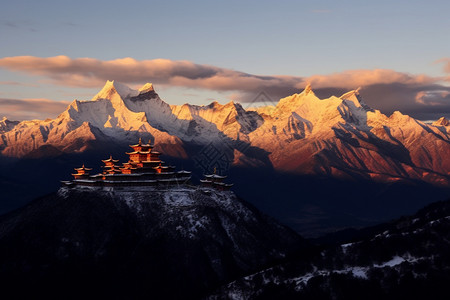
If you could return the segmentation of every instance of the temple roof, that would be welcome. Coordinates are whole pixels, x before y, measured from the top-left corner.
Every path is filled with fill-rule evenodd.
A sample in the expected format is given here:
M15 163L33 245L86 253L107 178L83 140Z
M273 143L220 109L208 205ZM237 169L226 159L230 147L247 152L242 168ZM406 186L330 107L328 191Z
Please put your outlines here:
M201 183L209 183L213 185L223 186L225 187L229 187L233 186L233 184L229 184L221 182L216 182L209 180L200 180Z
M160 166L153 167L153 169L157 169L161 168L161 169L176 168L172 166L166 166L158 165Z
M223 179L227 177L228 176L222 176L215 174L205 174L204 177L208 178L212 178Z
M140 137L139 140L138 144L132 145L128 145L131 147L146 147L153 148L153 147L150 142L150 139L148 144L142 144L142 141Z
M220 182L213 182L214 185L225 186L226 187L230 187L234 185L232 184L228 184Z
M119 162L119 160L114 160L111 155L110 158L106 159L107 160L102 160L102 162L111 162L109 161L114 162Z
M73 168L76 170L85 170L88 171L93 169L91 168L86 168L84 164L83 164L81 168Z
M126 152L127 155L134 154L149 154L152 152L148 151L134 151L132 152Z

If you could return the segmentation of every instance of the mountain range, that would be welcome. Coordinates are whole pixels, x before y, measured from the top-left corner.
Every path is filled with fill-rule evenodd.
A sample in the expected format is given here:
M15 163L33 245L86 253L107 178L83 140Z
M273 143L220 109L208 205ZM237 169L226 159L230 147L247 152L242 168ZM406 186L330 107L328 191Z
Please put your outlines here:
M309 85L302 92L279 100L277 106L246 109L239 103L230 102L224 105L214 102L205 106L189 105L170 105L163 101L155 91L152 84L148 83L138 90L134 90L119 82L108 81L99 93L88 101L75 100L55 119L14 122L4 119L0 123L0 150L2 156L23 158L28 156L53 155L64 153L80 153L101 144L117 143L121 145L134 142L140 137L151 140L165 153L173 157L192 159L202 149L211 147L220 153L229 166L261 166L288 173L327 176L348 179L365 179L382 182L411 181L421 181L440 186L450 186L450 123L444 117L430 125L396 111L390 117L367 106L357 90L351 91L339 97L333 96L326 99L319 99Z

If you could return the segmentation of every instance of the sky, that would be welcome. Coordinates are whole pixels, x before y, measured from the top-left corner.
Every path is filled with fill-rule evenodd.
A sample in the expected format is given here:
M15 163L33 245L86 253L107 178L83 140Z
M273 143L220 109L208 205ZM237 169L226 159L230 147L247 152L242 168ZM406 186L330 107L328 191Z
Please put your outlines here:
M324 98L358 88L362 96L370 106L387 114L397 110L423 120L432 120L443 116L450 117L450 30L450 2L434 0L422 1L364 1L358 0L322 1L94 1L25 1L3 1L0 13L0 115L16 120L54 118L74 99L84 100L91 99L102 87L107 80L116 80L137 88L147 82L152 82L161 98L171 104L189 103L205 105L214 100L225 103L231 100L254 106L262 90L274 104L281 98L299 92L309 83L318 96Z

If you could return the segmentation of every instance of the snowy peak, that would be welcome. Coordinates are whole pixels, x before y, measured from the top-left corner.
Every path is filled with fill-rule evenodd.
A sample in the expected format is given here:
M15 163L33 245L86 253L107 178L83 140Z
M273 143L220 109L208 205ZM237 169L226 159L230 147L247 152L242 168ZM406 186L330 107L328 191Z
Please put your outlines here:
M360 87L355 90L350 91L343 94L340 98L343 99L348 100L354 98L355 98L360 101L362 100L359 92L361 88Z
M139 90L140 95L141 94L149 92L154 91L153 84L151 83L146 83L146 84L142 86Z
M134 90L130 88L126 85L118 82L108 80L102 89L97 95L92 98L93 101L100 99L106 99L113 100L111 99L115 96L113 95L119 95L122 100L129 97L133 97L138 95L139 91Z
M361 106L360 104L362 100L362 99L359 93L360 88L358 88L358 89L350 91L344 94L339 99L346 100L353 102L357 107Z
M358 89L354 90L348 92L343 94L340 98L340 99L350 101L355 104L356 107L362 107L367 110L370 111L372 110L364 101L362 97L359 92L361 88L359 87Z
M275 110L272 112L272 116L279 116L283 115L288 114L295 111L300 107L305 105L309 105L313 106L319 102L320 100L314 93L311 89L309 84L301 93L292 95L279 100Z
M432 123L432 125L437 126L450 126L450 121L444 117L442 117L436 121Z
M307 95L312 94L314 94L314 91L313 93L311 85L312 84L308 83L302 93L303 94Z

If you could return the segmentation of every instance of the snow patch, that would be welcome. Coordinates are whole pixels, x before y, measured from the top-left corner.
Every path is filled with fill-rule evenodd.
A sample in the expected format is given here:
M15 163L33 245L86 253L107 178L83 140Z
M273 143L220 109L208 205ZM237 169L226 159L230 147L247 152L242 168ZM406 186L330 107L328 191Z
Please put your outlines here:
M168 192L164 194L164 200L166 204L173 206L189 206L194 204L195 203L190 194L186 192Z

